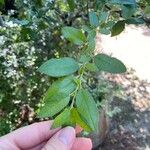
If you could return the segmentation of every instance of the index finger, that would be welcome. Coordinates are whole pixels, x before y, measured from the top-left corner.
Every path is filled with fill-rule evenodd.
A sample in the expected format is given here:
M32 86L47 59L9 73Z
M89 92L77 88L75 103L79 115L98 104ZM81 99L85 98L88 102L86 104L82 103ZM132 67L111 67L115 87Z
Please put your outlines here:
M33 147L47 140L55 134L59 129L50 130L51 124L52 126L52 121L43 121L45 122L35 123L26 127L21 128L13 132L2 137L2 139L4 139L8 140L16 145L21 149L28 149Z

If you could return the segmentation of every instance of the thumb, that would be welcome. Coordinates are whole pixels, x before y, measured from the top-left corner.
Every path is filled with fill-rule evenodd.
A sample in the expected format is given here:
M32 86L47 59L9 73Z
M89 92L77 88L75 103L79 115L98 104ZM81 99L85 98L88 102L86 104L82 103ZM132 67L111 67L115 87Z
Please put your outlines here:
M75 138L75 132L74 128L70 127L67 127L57 132L47 143L42 149L43 150L61 150L59 149L64 150L70 150L74 142Z

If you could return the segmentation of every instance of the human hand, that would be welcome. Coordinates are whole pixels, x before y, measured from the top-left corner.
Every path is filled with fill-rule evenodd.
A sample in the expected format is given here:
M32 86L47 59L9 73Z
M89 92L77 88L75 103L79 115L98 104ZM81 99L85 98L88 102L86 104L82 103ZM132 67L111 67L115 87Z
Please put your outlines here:
M0 150L91 150L92 148L91 140L86 138L76 138L75 134L75 130L71 127L67 127L62 129L56 129L50 130L51 124L52 126L52 121L43 121L45 122L35 123L26 127L21 128L15 131L0 138Z

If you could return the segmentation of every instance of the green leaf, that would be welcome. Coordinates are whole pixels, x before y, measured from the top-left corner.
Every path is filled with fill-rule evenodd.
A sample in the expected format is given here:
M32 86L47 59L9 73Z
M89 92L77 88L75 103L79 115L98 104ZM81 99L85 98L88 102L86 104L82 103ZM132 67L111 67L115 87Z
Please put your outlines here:
M68 126L68 125L72 124L71 119L71 110L68 108L67 108L55 118L53 124L52 123L52 128L55 128L63 126L64 128L64 126Z
M99 120L98 110L96 106L96 104L90 93L86 90L82 89L80 89L77 94L76 100L77 110L79 113L81 117L84 121L93 131L97 131L98 129L98 118Z
M50 99L48 99L50 100L46 102L43 107L41 107L39 112L38 113L38 118L52 117L53 116L58 113L65 107L68 105L70 99L69 95L67 98L65 94L64 96L63 93L56 93L56 100L54 97Z
M111 36L115 36L120 34L125 28L125 21L123 20L124 21L119 21L112 27L111 32Z
M82 63L86 63L90 61L91 59L91 57L87 55L83 55L85 54L81 55L80 59L78 60Z
M95 44L96 31L94 30L92 30L88 32L87 41L87 45L88 43L86 51L89 52L93 52L95 50L96 42Z
M119 60L115 58L109 56L105 54L99 54L95 56L94 59L96 65L99 70L100 71L104 71L112 73L122 73L126 72L126 68L124 64Z
M130 5L122 5L122 14L123 18L127 19L130 18L131 18L135 11L136 10L134 6Z
M75 72L79 69L79 65L78 64L73 58L65 57L64 58L56 59L51 59L47 61L43 64L42 64L38 70L40 72L53 77L59 77L69 75Z
M45 95L45 100L46 100L50 99L54 94L55 96L55 94L58 90L58 93L63 93L67 95L68 95L73 92L76 88L76 84L74 82L75 77L73 76L69 76L67 77L66 77L62 79L60 79L54 82L50 88L48 90Z
M114 26L115 22L113 21L108 21L105 26L105 27L110 29Z
M91 71L92 72L97 72L98 70L97 66L95 64L91 63L87 63L85 66L87 70Z
M27 20L20 20L16 19L14 20L13 21L13 22L22 26L28 25L29 23L29 21Z
M63 26L62 31L63 36L71 42L75 43L73 44L81 45L86 41L86 37L85 36L82 32L81 30L71 27L64 27Z
M84 129L84 130L88 132L92 131L92 130L84 121L83 119L82 121L82 119L76 108L72 108L71 111L71 117L74 121L74 122Z
M37 7L42 7L43 3L43 0L36 0L35 3Z
M89 12L89 20L92 27L98 27L99 26L99 22L98 17L96 13L97 12Z
M108 17L108 12L100 12L99 16L99 20L101 24L105 22L106 22L106 21Z
M3 5L5 4L4 0L0 0L0 5ZM1 7L2 6L0 6L0 7Z
M107 35L111 34L110 33L110 30L109 30L105 28L101 28L100 31L100 33Z
M75 3L74 0L67 0L69 7L71 11L74 11L75 7Z
M150 6L146 6L145 10L144 11L145 14L150 14Z
M114 4L118 4L123 5L121 4L134 5L135 6L136 5L136 1L134 0L111 0L110 2Z
M142 19L144 18L130 18L132 19L127 19L126 22L126 24L136 24L134 25L144 24L146 22Z
M90 26L84 25L83 24L82 28L84 31L89 32L92 30L93 30Z
M86 52L89 53L93 52L95 49L96 44L95 39L90 39L92 40L88 41L88 46L87 44Z
M56 114L61 111L64 107L68 105L70 98L70 96L69 96L75 89L77 85L74 82L74 77L72 76L70 76L63 79L57 81L53 83L51 87L49 88L44 97L44 105L39 109L38 116L39 118L50 117L54 116Z
M94 30L92 30L88 32L87 40L89 41L94 40L95 40L96 35L96 31Z

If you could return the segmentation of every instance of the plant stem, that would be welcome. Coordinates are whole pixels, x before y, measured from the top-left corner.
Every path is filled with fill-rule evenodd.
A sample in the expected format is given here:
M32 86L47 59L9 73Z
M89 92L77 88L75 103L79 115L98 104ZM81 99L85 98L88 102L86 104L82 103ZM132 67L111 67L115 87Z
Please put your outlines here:
M81 72L82 73L79 73L78 79L80 80L79 84L75 90L73 91L71 95L73 95L72 101L70 107L72 109L74 105L76 96L79 89L81 89L82 85L82 81L81 83L84 72L84 65L80 68Z

